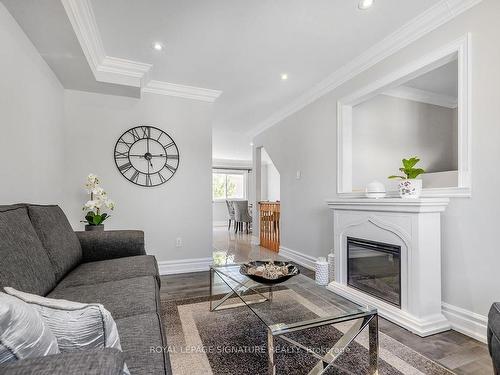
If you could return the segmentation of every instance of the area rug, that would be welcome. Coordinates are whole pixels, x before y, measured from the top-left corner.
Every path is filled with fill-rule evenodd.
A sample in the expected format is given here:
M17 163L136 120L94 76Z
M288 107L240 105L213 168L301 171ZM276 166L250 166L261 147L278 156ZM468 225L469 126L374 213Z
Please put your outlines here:
M266 327L248 307L242 307L210 312L208 298L203 298L176 300L162 300L162 307L165 317L168 347L164 349L169 351L173 373L177 375L247 375L269 374ZM379 333L379 375L409 375L416 374L449 375L454 373L384 334ZM353 375L360 375L368 373L368 334L366 328L337 360L334 367L327 370L326 374ZM304 350L291 345L278 338L275 342L277 374L307 374L319 361ZM287 335L319 354L325 354L350 326L352 322L329 326L325 326ZM298 314L306 318L321 315L320 307L307 305L294 290L277 291L273 297L283 299L283 314Z

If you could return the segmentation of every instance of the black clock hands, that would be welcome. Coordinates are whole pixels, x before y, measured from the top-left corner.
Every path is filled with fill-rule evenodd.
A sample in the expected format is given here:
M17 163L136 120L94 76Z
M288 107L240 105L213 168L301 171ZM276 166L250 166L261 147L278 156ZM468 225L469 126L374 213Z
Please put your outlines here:
M146 154L129 154L130 157L136 157L147 158ZM166 157L166 155L164 154L149 154L149 157Z

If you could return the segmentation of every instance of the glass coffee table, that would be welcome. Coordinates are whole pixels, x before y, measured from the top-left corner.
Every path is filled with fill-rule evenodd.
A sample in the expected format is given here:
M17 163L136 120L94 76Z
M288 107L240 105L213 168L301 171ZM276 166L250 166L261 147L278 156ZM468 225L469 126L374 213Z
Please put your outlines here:
M268 344L269 368L271 374L276 374L275 347L275 341L277 337L292 345L302 349L319 360L317 364L308 374L322 374L333 367L335 362L351 343L367 326L369 335L368 342L368 351L369 375L377 374L378 364L378 314L375 308L360 306L318 285L312 279L300 274L282 283L271 286L256 282L239 272L240 265L212 266L210 270L210 311L246 306L262 321L267 329ZM311 329L318 327L353 321L353 324L345 331L341 337L325 354L311 348L289 337L291 333Z

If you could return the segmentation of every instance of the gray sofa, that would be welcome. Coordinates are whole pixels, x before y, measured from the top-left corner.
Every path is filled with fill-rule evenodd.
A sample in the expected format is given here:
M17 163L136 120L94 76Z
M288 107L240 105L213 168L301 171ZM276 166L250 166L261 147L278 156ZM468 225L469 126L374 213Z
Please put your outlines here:
M19 361L0 365L0 374L120 374L125 361L132 374L171 374L169 359L166 350L152 350L152 348L166 348L160 305L160 279L155 258L145 253L143 231L74 232L62 210L56 205L48 206L25 204L7 206L0 206L0 288L10 286L19 290L49 297L87 303L101 303L110 311L117 324L123 353L113 349L108 349L62 354Z
M500 374L500 303L494 303L491 307L488 317L488 321L487 338L489 350L491 357L492 357L495 374Z

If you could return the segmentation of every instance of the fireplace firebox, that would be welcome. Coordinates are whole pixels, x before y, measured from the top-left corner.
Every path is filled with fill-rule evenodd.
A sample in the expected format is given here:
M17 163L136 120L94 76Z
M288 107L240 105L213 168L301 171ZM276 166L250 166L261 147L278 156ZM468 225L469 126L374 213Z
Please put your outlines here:
M347 237L347 257L348 261L347 274L347 284L352 287L362 291L400 308L401 308L401 247L396 245L389 244L351 237Z

